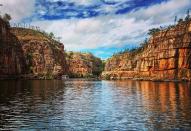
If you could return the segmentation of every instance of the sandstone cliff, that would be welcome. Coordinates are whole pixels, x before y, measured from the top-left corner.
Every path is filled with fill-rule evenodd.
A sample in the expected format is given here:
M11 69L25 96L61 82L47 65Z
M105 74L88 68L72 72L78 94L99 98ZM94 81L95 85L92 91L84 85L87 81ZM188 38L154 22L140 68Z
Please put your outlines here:
M19 41L22 47L22 49L26 63L27 69L26 67L25 74L27 74L23 77L39 78L44 79L48 79L60 77L65 74L66 74L67 70L66 60L65 58L64 45L48 37L42 33L34 30L21 28L12 28L11 31L17 38Z
M71 77L98 77L102 71L103 69L102 63L101 59L98 58L89 53L70 52L68 52L67 55L68 70L70 78Z
M145 47L141 47L134 51L115 55L111 58L107 60L105 70L102 74L102 77L106 79L120 79L135 78L139 79L160 80L191 80L191 21L185 21L180 23L175 26L161 31L153 35L149 40Z
M5 78L15 78L19 75L24 73L26 68L26 64L24 59L24 55L22 49L21 44L17 38L17 37L10 33L10 29L9 24L4 21L1 18L0 21L0 79Z

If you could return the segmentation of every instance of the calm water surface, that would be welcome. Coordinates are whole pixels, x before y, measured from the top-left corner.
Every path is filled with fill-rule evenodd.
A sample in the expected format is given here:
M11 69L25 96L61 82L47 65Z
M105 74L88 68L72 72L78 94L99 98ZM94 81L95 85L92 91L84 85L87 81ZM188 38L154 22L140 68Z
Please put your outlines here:
M35 131L48 130L52 131L56 130L67 131L88 131L117 130L121 131L130 130L135 130L139 131L143 130L170 129L175 129L180 130L184 129L191 130L191 85L188 83L157 82L139 81L70 81L65 82L60 80L42 81L34 80L36 81L0 81L0 130L18 130Z

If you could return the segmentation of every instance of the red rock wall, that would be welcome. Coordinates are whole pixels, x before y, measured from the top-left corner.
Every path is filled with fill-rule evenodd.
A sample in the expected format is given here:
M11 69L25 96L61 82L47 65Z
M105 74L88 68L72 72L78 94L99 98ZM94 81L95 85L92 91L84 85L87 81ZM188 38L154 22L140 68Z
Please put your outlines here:
M0 20L0 78L12 78L16 77L24 72L26 68L26 64L24 60L24 57L20 42L18 40L14 35L10 33L10 29L8 24L1 19Z
M161 31L150 38L147 47L142 51L133 56L131 53L126 53L119 55L113 57L108 60L105 67L105 71L102 74L102 76L114 79L137 78L144 79L165 80L163 79L174 80L180 80L184 79L189 80L191 79L191 22L184 22L172 28Z
M101 68L100 66L102 65L102 61L98 58L92 55L93 54L85 53L73 52L69 52L68 55L67 64L68 62L68 70L70 77L90 77L97 76L101 73L100 68Z
M27 29L17 28L13 28L12 31L17 37L19 40L22 46L22 50L23 50L27 65L27 74L31 74L31 77L46 78L46 77L51 78L57 78L67 73L67 67L66 62L64 49L64 45L45 36L41 33L33 30Z

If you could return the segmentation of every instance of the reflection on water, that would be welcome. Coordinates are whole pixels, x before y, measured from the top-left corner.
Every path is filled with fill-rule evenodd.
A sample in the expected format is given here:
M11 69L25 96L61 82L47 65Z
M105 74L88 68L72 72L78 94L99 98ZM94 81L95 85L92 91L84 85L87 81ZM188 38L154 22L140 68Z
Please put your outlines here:
M66 82L58 80L46 81L0 81L0 130L70 130L116 130L137 130L170 129L191 129L191 87L189 83L158 82L138 81L91 81L66 81Z

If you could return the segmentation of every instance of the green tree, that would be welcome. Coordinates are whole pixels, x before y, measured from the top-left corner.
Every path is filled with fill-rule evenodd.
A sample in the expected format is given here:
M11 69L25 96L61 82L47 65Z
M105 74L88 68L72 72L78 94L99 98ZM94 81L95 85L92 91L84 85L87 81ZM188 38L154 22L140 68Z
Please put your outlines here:
M12 19L10 15L6 13L5 13L3 17L3 20L7 22L8 22Z
M149 35L153 35L161 30L158 28L151 28L153 29L149 29L148 34Z
M190 13L189 8L186 13L185 21L188 21L190 18Z
M178 22L178 23L182 23L183 21L183 19L179 19Z
M53 32L50 32L49 36L51 39L55 38Z
M177 16L175 16L174 23L175 25L177 21Z

